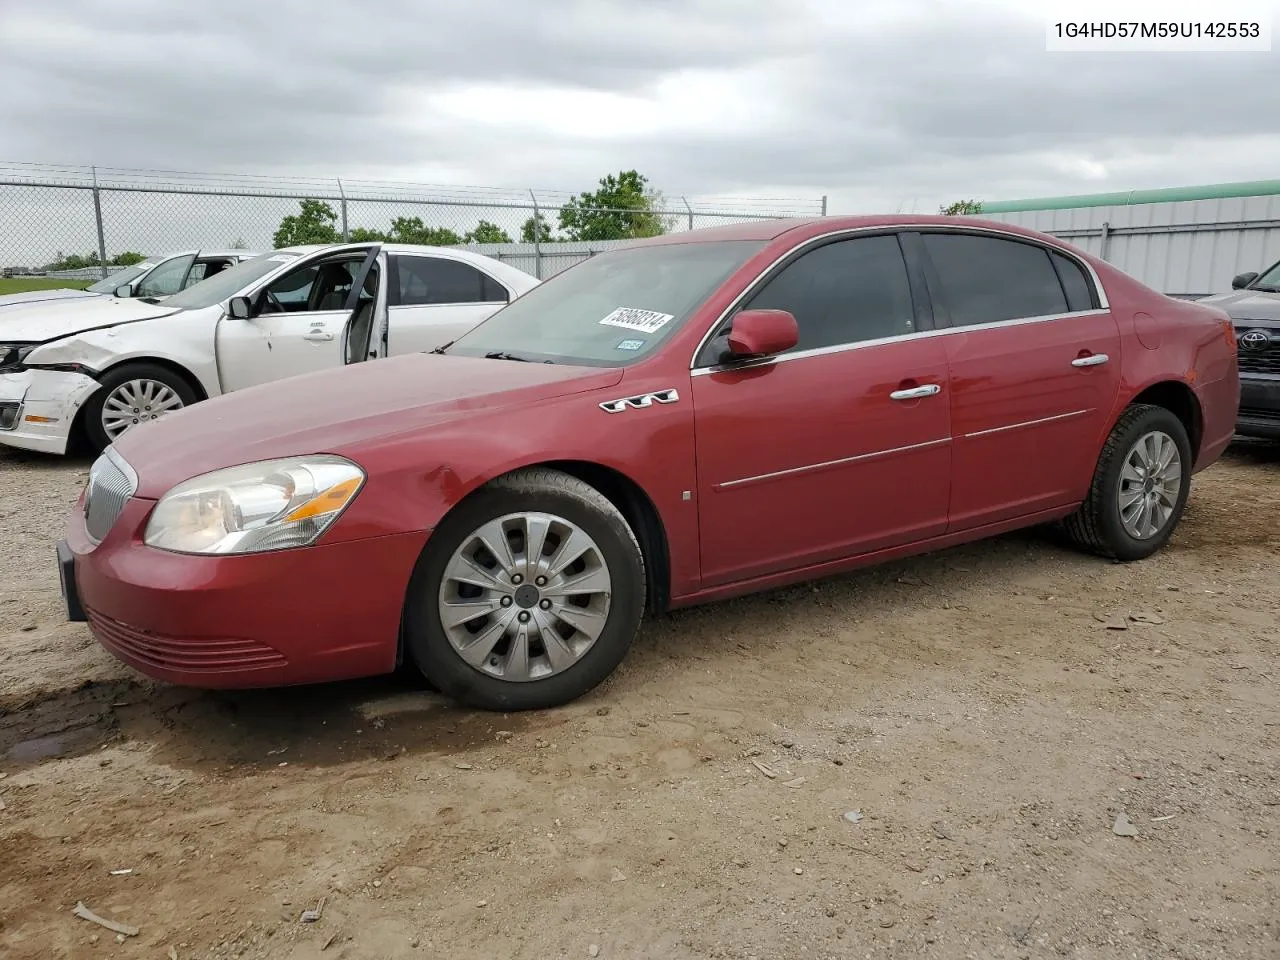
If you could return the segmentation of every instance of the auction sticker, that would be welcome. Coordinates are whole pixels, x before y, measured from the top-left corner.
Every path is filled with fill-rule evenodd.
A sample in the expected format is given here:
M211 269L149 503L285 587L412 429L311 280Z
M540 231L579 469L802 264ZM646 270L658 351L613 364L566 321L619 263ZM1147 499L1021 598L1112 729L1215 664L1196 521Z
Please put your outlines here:
M268 258L268 262L272 262L287 263L297 259L297 255L287 254L277 254Z
M643 339L629 339L619 342L614 349L626 351L637 351L643 348L646 341Z
M674 319L673 315L647 310L620 307L599 321L599 324L624 328L649 333L655 332Z

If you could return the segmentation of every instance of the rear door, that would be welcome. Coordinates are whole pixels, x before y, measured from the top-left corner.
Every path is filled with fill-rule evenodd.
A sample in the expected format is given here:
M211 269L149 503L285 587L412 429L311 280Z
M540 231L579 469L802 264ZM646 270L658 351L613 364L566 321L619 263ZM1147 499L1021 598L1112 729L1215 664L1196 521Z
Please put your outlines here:
M1075 258L1029 240L994 233L950 231L913 234L909 247L922 257L938 324L952 330L944 337L950 372L953 467L949 529L955 531L1024 516L1078 502L1087 492L1120 386L1121 340L1117 324L1092 276Z
M430 351L457 338L507 304L511 298L511 291L493 277L468 262L429 254L400 252L389 256L388 347L391 355Z
M723 329L701 351L690 381L695 410L702 583L708 587L795 569L936 536L945 531L950 479L949 395L946 355L939 338L931 337L921 283L912 284L896 235L891 234L844 237L808 248L780 266L742 306L783 309L795 315L801 336L797 348L761 363L716 367Z

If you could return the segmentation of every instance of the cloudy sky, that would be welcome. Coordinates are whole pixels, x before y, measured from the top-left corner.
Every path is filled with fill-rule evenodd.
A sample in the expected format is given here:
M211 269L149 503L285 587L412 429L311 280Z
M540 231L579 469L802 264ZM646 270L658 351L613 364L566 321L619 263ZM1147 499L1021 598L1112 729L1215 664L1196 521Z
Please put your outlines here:
M365 6L284 0L179 4L170 0L3 0L0 6L1 159L218 172L283 173L570 190L588 189L602 173L635 166L668 195L830 196L832 211L929 210L942 201L972 196L994 199L1275 177L1280 166L1280 134L1274 111L1280 78L1276 53L1182 54L1046 53L1043 8L1028 0L457 0L389 0ZM1111 4L1119 12L1168 14L1179 4Z

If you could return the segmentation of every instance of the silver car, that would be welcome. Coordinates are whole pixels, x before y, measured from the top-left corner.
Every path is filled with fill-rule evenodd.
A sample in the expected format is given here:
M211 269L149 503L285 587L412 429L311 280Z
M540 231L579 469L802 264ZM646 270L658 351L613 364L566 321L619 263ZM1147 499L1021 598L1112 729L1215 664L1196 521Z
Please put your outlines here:
M149 259L117 271L84 289L71 288L36 290L0 296L0 317L5 306L99 296L138 297L155 300L161 300L242 261L256 257L259 253L243 250L196 250L173 253L161 259Z

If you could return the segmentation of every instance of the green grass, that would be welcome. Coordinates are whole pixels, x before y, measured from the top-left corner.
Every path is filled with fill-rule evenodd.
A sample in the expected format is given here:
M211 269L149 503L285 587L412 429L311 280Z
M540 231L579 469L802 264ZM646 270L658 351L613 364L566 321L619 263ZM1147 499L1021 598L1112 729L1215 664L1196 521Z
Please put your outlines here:
M67 280L47 278L25 278L21 277L7 278L0 277L0 295L26 292L35 290L58 289L72 288L77 289L84 289L96 281L93 280Z

